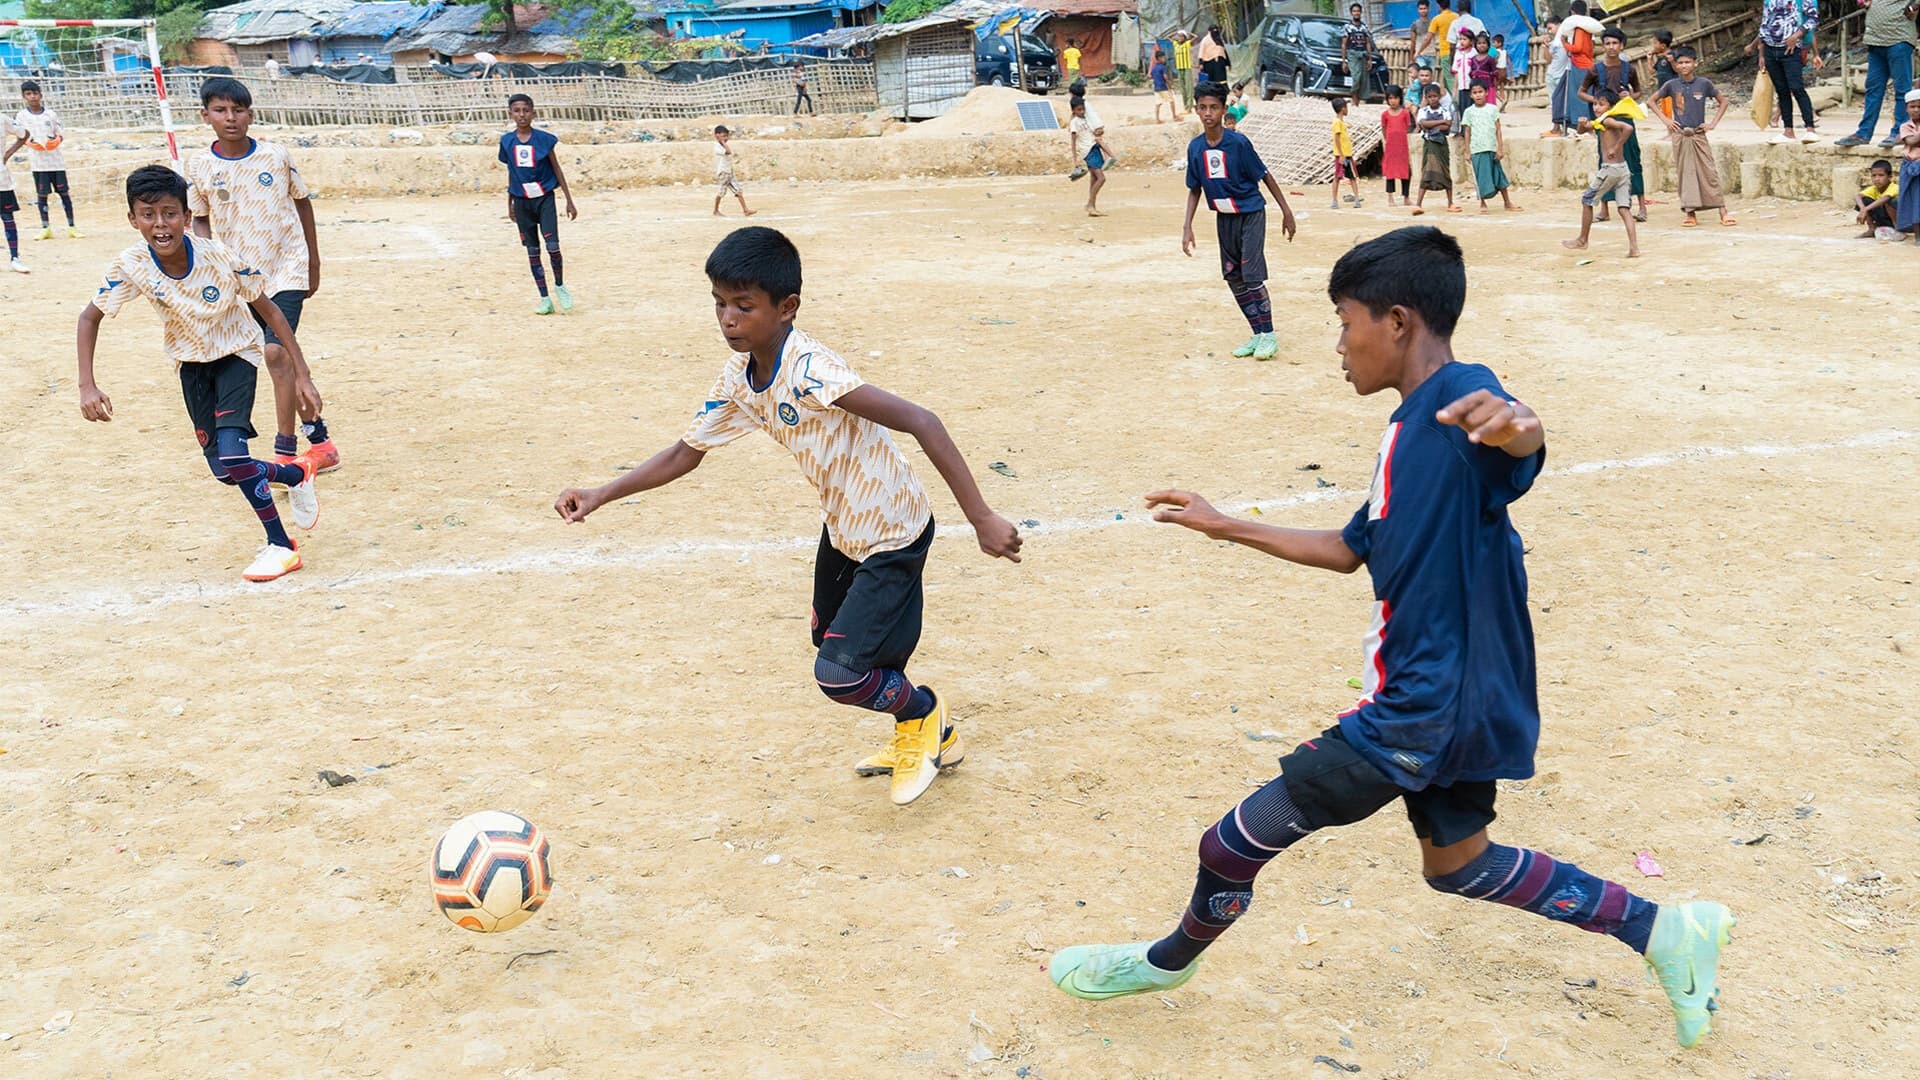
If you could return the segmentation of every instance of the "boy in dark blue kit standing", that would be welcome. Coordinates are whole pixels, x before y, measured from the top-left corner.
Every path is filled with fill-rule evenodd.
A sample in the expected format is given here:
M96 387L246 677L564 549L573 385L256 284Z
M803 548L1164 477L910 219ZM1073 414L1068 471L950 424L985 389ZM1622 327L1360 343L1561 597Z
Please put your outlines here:
M567 219L574 220L578 214L560 163L553 153L559 139L551 133L533 127L534 105L530 95L516 94L509 98L509 114L516 128L501 135L498 158L508 169L508 217L516 223L540 298L535 314L546 315L553 313L555 295L562 311L573 308L572 298L564 283L563 263L557 233L557 217L553 195L556 189L564 196ZM554 296L550 296L540 253L543 238L552 271Z
M1342 324L1339 346L1347 379L1362 396L1393 388L1402 398L1383 435L1369 497L1343 529L1290 530L1227 517L1193 492L1161 491L1145 496L1156 517L1296 563L1348 573L1366 565L1375 594L1361 699L1332 727L1281 759L1282 775L1249 796L1202 835L1197 886L1180 925L1159 942L1069 947L1051 959L1052 981L1073 996L1094 1000L1177 987L1192 978L1201 952L1248 910L1253 880L1271 859L1315 830L1361 821L1401 799L1421 847L1423 873L1433 890L1513 906L1615 938L1642 954L1673 1005L1680 1045L1692 1047L1708 1032L1720 953L1735 919L1725 906L1704 901L1661 907L1543 852L1492 843L1496 779L1532 777L1539 722L1522 544L1506 508L1528 491L1544 463L1544 427L1534 411L1512 399L1487 368L1453 360L1450 338L1465 299L1465 269L1458 242L1434 228L1396 230L1352 249L1333 267L1328 290Z
M1233 356L1268 360L1277 355L1277 338L1273 330L1271 299L1265 284L1268 275L1265 258L1266 204L1259 190L1263 182L1282 213L1282 230L1289 243L1295 235L1295 219L1281 190L1246 136L1225 127L1227 88L1219 84L1205 81L1195 95L1195 109L1204 130L1189 143L1187 162L1188 195L1182 241L1183 252L1191 257L1195 244L1193 220L1203 193L1216 218L1223 274L1254 336L1233 351Z

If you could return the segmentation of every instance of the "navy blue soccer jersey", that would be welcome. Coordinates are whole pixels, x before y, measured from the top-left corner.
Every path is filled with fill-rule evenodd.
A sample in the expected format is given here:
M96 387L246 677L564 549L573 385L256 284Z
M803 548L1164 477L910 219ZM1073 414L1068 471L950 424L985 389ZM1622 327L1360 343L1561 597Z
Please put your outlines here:
M1544 462L1545 450L1523 459L1468 440L1465 430L1435 420L1437 410L1477 388L1508 396L1485 366L1451 362L1440 368L1399 405L1382 439L1369 497L1342 532L1345 543L1365 561L1375 589L1374 617L1364 643L1363 696L1339 721L1348 743L1406 789L1532 775L1539 728L1534 651L1520 538L1509 519L1507 506L1528 490Z
M554 134L535 128L526 142L521 141L513 130L501 136L498 159L508 167L508 189L511 194L525 198L538 198L557 189L557 180L551 161L551 155L559 140Z
M1269 171L1247 137L1232 130L1224 130L1218 146L1209 145L1205 134L1198 135L1190 142L1187 155L1187 185L1189 189L1201 191L1209 206L1219 213L1252 213L1264 210L1265 204L1259 184Z

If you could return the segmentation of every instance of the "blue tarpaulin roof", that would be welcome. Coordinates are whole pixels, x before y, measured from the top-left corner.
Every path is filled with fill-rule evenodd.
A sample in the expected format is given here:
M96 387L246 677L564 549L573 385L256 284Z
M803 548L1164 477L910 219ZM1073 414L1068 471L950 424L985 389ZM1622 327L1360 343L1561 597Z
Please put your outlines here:
M314 32L311 36L320 39L347 38L387 38L426 22L439 14L445 6L441 3L416 4L406 0L381 0L377 2L358 3Z
M1504 35L1508 49L1509 77L1518 77L1528 70L1530 49L1528 43L1535 29L1521 11L1519 6L1512 3L1502 4L1495 0L1477 0L1473 14L1485 24L1489 35ZM1388 0L1384 9L1387 22L1398 30L1405 32L1417 16L1417 0Z

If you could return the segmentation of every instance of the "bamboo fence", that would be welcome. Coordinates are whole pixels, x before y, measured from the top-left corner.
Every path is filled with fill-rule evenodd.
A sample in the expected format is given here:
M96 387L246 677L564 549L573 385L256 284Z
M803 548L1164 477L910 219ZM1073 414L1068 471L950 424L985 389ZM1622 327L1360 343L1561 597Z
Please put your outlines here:
M267 79L263 70L237 72L253 93L255 115L259 122L292 126L359 125L406 127L503 122L507 96L522 92L534 97L543 120L622 121L693 118L714 115L788 114L795 99L791 67L744 72L699 82L674 83L642 73L630 78L599 76L473 79L421 78L389 84L356 84L312 76ZM115 130L151 129L158 125L158 108L150 81L144 76L93 74L41 79L49 103L70 127ZM809 91L818 112L869 112L877 107L873 68L864 61L822 61L807 65ZM207 75L179 73L168 76L169 95L190 115Z

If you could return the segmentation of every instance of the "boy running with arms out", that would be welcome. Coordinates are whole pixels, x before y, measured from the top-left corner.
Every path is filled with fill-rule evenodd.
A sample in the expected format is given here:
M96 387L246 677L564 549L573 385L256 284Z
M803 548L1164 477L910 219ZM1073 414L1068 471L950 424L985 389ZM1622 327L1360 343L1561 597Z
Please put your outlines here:
M283 145L252 139L248 134L253 118L250 92L240 81L217 77L202 84L202 116L217 137L209 149L193 153L186 165L194 235L205 238L217 231L221 243L241 263L261 275L265 294L281 312L288 327L297 333L305 301L316 293L320 284L320 259L309 191ZM263 322L266 337L265 362L273 384L276 414L275 463L291 464L297 453L297 432L304 430L318 471L338 469L341 457L319 412L303 418L295 403L302 398L320 399L301 355L283 347L276 333Z
M264 293L264 278L217 241L189 236L188 181L164 165L137 168L127 179L128 220L145 241L125 249L108 268L103 283L79 317L77 344L81 413L88 421L109 422L113 417L112 402L94 381L94 357L100 323L135 296L146 296L162 317L166 353L178 372L188 414L209 467L217 480L240 489L266 531L267 544L243 573L248 581L269 581L301 568L302 559L279 518L269 484L287 485L291 518L301 529L312 529L318 520L318 507L313 482L317 466L310 455L288 464L263 462L250 457L246 443L256 433L250 422L258 368L264 361L265 342L258 318L276 334L297 365L304 368L299 346L281 311ZM320 403L304 380L298 391L302 411L318 412Z
M1183 920L1160 942L1066 948L1053 957L1049 975L1064 992L1089 1000L1171 989L1193 977L1201 953L1249 909L1254 879L1278 854L1318 829L1355 823L1402 799L1421 848L1423 876L1436 891L1503 904L1613 937L1644 956L1675 1008L1679 1044L1692 1047L1709 1029L1719 954L1735 921L1725 906L1705 901L1662 907L1542 852L1491 842L1497 779L1532 777L1539 722L1522 544L1506 508L1529 490L1544 461L1545 429L1534 411L1512 399L1486 367L1455 362L1450 339L1467 293L1464 263L1457 241L1433 228L1412 227L1358 245L1335 263L1328 288L1342 326L1338 347L1347 379L1362 396L1392 389L1401 396L1383 438L1369 497L1343 529L1282 529L1224 515L1193 492L1163 491L1145 496L1156 517L1299 564L1347 573L1367 567L1376 599L1373 627L1366 638L1365 694L1334 726L1281 759L1281 775L1249 796L1201 835L1196 886Z
M535 112L531 96L516 93L509 98L508 109L515 128L501 136L498 159L508 167L508 216L516 224L540 298L534 310L537 315L553 314L556 296L561 311L571 310L574 301L564 283L563 263L557 232L557 215L552 193L557 189L564 196L567 219L577 220L577 211L559 159L552 153L560 140L552 133L533 127ZM539 254L543 240L552 269L553 291L551 297Z
M1203 132L1188 143L1186 183L1188 190L1181 250L1190 257L1196 244L1192 222L1203 195L1215 215L1223 275L1253 335L1233 352L1233 356L1268 360L1277 356L1278 344L1273 328L1271 299L1265 284L1268 276L1264 248L1266 228L1265 202L1259 190L1262 182L1281 211L1283 236L1291 243L1296 231L1296 221L1283 192L1245 135L1224 128L1227 89L1209 81L1196 90L1195 111L1202 124Z
M19 132L17 139L5 153L9 156L23 145L27 147L36 193L36 201L42 226L38 240L52 240L48 198L50 194L58 194L68 223L67 231L70 238L83 238L84 234L76 227L63 152L64 129L53 110L44 106L42 88L36 81L28 80L21 83L21 94L24 107L14 116L14 126Z
M952 491L987 554L1018 562L1022 541L1014 527L988 507L957 448L934 413L863 382L842 358L794 326L802 283L800 256L788 237L770 228L740 228L718 244L705 265L721 330L734 354L682 439L603 487L563 491L554 508L568 522L582 521L601 505L668 484L697 468L707 452L761 429L789 450L822 500L824 522L815 571L811 636L818 651L814 671L820 690L836 702L895 716L892 744L855 766L860 775L891 773L891 800L905 806L925 792L942 768L959 763L964 752L944 700L928 687L913 685L904 670L920 638L923 600L921 579L935 531L929 497L890 435L895 430L913 435Z

